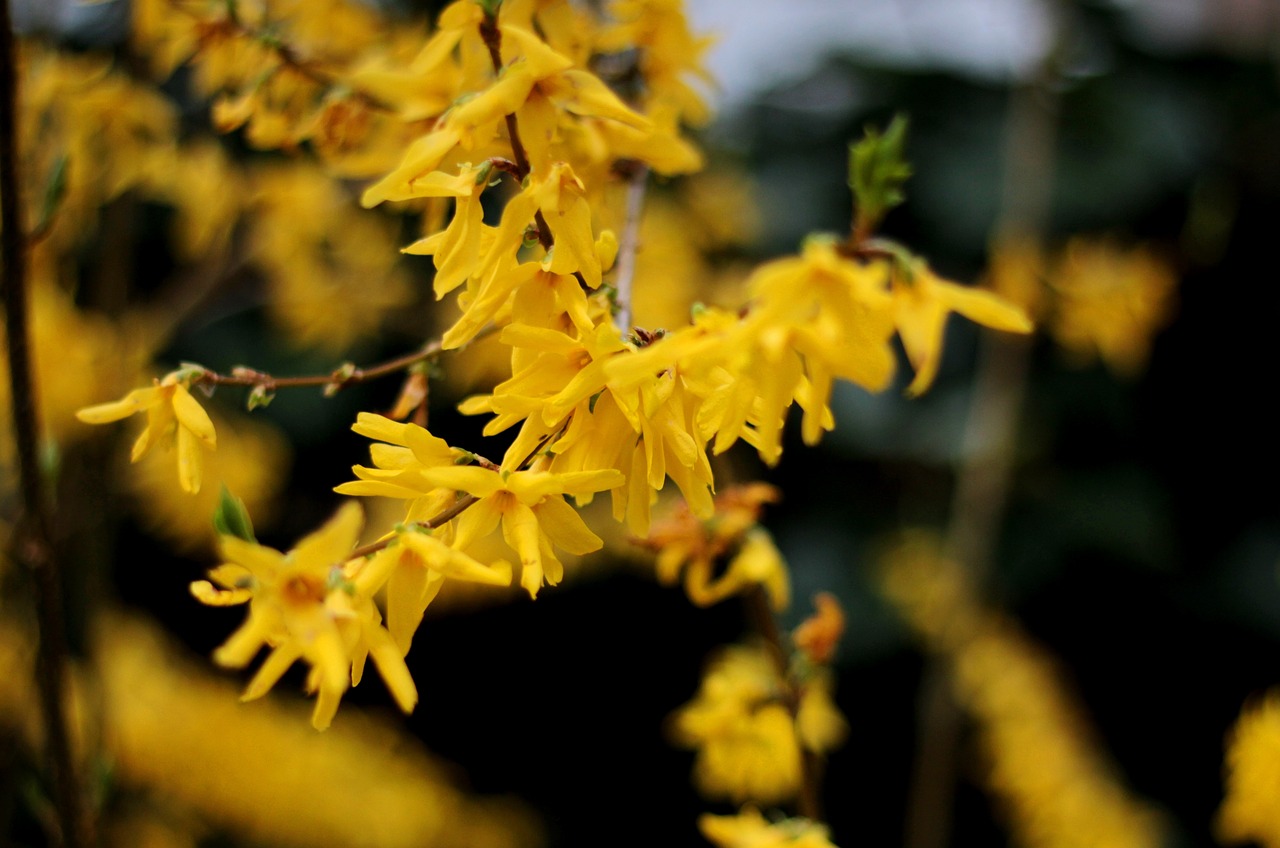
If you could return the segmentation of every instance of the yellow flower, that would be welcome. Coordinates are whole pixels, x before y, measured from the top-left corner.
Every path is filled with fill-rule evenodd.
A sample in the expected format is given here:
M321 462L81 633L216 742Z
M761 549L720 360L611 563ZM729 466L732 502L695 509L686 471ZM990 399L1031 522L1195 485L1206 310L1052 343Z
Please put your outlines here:
M200 490L204 448L216 448L216 437L213 425L207 413L191 395L183 381L187 378L182 370L169 374L149 388L136 389L120 400L79 410L75 415L83 422L93 424L110 423L146 411L147 426L135 442L131 452L131 461L136 462L160 441L177 444L179 482L185 492L195 493Z
M801 749L794 719L783 702L784 686L770 657L759 647L733 646L710 663L696 697L673 715L672 729L678 744L696 749L694 777L699 790L709 797L730 799L735 802L778 803L795 796L801 781Z
M1098 359L1114 372L1124 376L1135 376L1145 368L1155 332L1170 321L1175 304L1177 277L1170 265L1148 248L1123 249L1107 242L1075 240L1068 244L1054 271L1051 281L1054 297L1054 310L1050 328L1055 339L1073 360L1085 363Z
M894 321L906 352L916 373L906 392L916 396L927 390L936 375L941 359L945 324L949 313L955 312L992 329L1025 334L1033 329L1032 323L1023 311L990 292L949 282L939 277L922 261L907 269L895 268L892 291L893 295Z
M396 422L378 414L361 412L352 431L387 444L373 444L369 450L375 467L354 466L353 470L358 480L342 484L334 489L338 494L399 498L409 502L406 522L428 521L455 501L454 492L425 479L422 473L425 469L440 466L451 466L465 457L465 452L451 447L444 441L417 424Z
M745 807L737 816L721 816L705 814L699 818L698 825L704 836L720 848L837 848L829 839L829 834L825 825L803 818L794 818L771 822L767 821L758 810L752 807Z
M403 654L407 654L415 631L420 623L427 607L436 596L447 578L458 579L495 586L509 586L512 578L511 564L501 560L488 567L424 530L408 529L397 533L393 543L376 554L360 575L361 582L371 586L386 584L387 628Z
M699 519L684 502L669 516L658 523L640 544L658 551L655 565L659 581L665 585L675 584L683 570L685 591L691 601L698 606L708 606L754 586L763 586L775 610L784 610L789 601L790 583L788 570L768 533L755 524L763 504L777 500L778 491L764 482L732 487L714 499L715 515L708 520ZM727 557L728 566L717 569L717 563Z
M366 657L370 655L401 710L411 711L417 700L416 688L394 640L381 625L381 617L371 598L377 586L360 575L366 561L346 562L357 540L363 520L359 504L348 502L321 528L299 541L287 554L238 538L224 535L221 544L224 563L208 573L211 580L192 583L191 592L204 603L219 606L249 602L249 618L214 653L215 663L232 668L244 668L265 645L272 649L243 694L243 701L263 696L295 661L302 659L311 666L306 688L319 693L311 722L316 729L327 729L348 686L359 682Z
M433 485L468 493L479 500L458 517L454 546L463 550L495 529L500 521L504 540L519 554L522 567L521 584L534 598L544 582L554 586L563 578L563 566L554 553L553 546L578 555L601 549L603 542L589 530L575 509L564 500L565 495L584 495L623 485L623 475L614 469L565 473L554 473L542 470L516 470L453 466L424 469L421 476Z
M1216 825L1219 841L1230 843L1255 841L1266 848L1280 847L1280 690L1273 689L1259 701L1246 705L1228 738L1225 762L1226 776L1226 795L1218 812Z

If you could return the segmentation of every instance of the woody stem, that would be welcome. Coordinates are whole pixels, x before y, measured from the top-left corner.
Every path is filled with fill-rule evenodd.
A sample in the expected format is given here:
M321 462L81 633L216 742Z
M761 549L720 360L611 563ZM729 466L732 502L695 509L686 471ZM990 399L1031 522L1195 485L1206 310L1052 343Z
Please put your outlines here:
M52 541L52 513L40 467L38 443L38 400L31 360L25 226L21 216L17 139L17 63L8 3L0 3L0 255L13 425L24 511L14 534L16 559L28 568L34 579L38 630L37 678L40 708L44 721L45 740L62 847L75 848L89 845L88 825L70 744L67 716L64 711L68 666L63 613L61 573Z

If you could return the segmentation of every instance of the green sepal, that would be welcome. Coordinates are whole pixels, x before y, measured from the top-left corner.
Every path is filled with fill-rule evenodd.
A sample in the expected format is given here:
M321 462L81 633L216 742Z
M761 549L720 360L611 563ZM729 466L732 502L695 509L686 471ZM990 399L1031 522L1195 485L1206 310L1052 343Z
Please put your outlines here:
M230 535L245 541L257 543L250 517L242 500L232 495L224 483L220 492L218 505L214 513L213 522L215 528L220 535Z

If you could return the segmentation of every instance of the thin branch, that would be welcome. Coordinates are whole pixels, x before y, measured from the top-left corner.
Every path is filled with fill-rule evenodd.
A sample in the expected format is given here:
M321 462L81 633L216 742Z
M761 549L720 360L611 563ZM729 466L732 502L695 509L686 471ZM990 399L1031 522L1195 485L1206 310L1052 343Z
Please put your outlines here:
M783 638L763 588L758 585L749 589L743 596L748 615L755 629L765 641L766 648L777 675L784 685L783 701L794 723L798 716L800 704L800 690L791 674L789 660L790 652ZM820 761L815 753L802 749L801 770L802 780L797 805L799 815L814 821L821 821L823 817L820 795Z
M349 97L374 110L394 114L397 110L375 96L358 88L351 82L320 68L315 61L301 57L293 47L285 43L274 33L255 28L246 24L237 15L229 14L221 22L224 28L236 36L257 42L270 48L276 55L282 65L319 86L328 89L340 87L350 92ZM185 14L202 23L210 23L198 13L171 0L170 5L174 10Z
M640 238L640 226L649 169L644 164L636 164L631 171L627 190L624 226L617 259L615 281L617 313L616 323L624 335L630 330L633 318L632 297Z
M39 462L37 389L33 377L28 316L26 237L21 212L16 128L17 116L17 63L8 3L0 3L0 252L12 412L23 508L15 533L16 558L30 570L34 578L39 639L36 674L61 844L66 848L88 846L88 825L70 744L65 705L65 685L68 667L60 571L51 539L52 515Z
M990 575L1014 469L1017 434L1030 366L1028 340L1007 338L993 332L980 335L977 372L964 433L964 450L953 494L945 544L948 555L960 566L976 592L982 592ZM1067 36L1064 4L1054 4L1056 45L1043 61L1035 79L1011 91L1006 122L1002 207L996 235L1042 235L1050 212L1058 114L1056 81ZM962 723L951 689L951 670L941 657L930 659L919 696L917 720L919 741L908 807L904 844L909 848L943 848L949 841Z
M513 173L518 181L523 181L530 173L532 169L520 135L517 117L514 112L505 116L505 121L516 167ZM495 75L501 73L503 66L501 55L501 32L497 23L497 19L486 14L480 25L480 34L488 50ZM539 209L535 214L535 222L538 239L544 250L550 250L554 243L554 239L542 213Z
M206 369L192 379L192 385L223 386L240 386L271 392L281 388L322 387L331 394L350 386L397 373L419 363L436 359L445 352L440 340L434 340L418 350L372 366L361 368L349 363L327 374L279 377L247 367L235 367L229 375ZM496 331L496 327L490 326L477 333L473 341L487 336Z

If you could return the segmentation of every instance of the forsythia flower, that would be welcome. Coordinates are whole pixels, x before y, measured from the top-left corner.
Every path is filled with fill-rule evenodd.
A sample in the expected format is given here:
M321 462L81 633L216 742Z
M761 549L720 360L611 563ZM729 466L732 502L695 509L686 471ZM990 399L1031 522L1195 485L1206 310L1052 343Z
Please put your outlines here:
M990 292L949 282L939 277L922 261L906 271L897 271L893 277L894 321L904 347L916 373L907 391L911 395L920 395L931 385L941 360L944 330L948 314L955 312L992 329L1021 334L1029 333L1034 326L1023 311Z
M698 825L704 836L720 848L837 848L830 840L828 829L823 824L802 818L794 818L771 822L765 819L757 809L748 806L735 816L720 816L705 814L699 818Z
M1096 357L1115 372L1125 376L1136 375L1145 367L1155 332L1169 321L1173 310L1177 278L1172 268L1152 251L1142 248L1123 250L1107 243L1077 240L1069 243L1053 274L1054 313L1050 328L1055 339L1074 359L1087 362Z
M759 647L735 646L728 649L709 665L696 698L674 714L672 729L679 744L696 748L695 781L704 794L737 802L777 803L793 797L801 782L801 748L823 753L841 742L845 734L844 721L829 698L829 680L816 674L799 695L798 723L784 704L785 687L770 657Z
M415 424L393 422L376 415L362 414L353 430L391 444L371 446L371 455L377 468L354 467L358 480L338 486L339 493L369 496L400 497L410 502L408 521L425 521L457 503L458 493L464 493L477 501L464 509L453 522L453 548L462 552L500 526L506 543L518 553L522 566L521 585L534 597L544 582L554 585L563 577L563 567L552 546L579 555L601 549L603 542L589 530L577 512L564 499L565 494L581 497L621 485L625 478L615 469L562 473L540 470L455 465L466 455Z
M793 631L793 641L797 649L811 662L817 664L826 664L830 662L845 628L844 614L835 596L827 592L821 592L814 598L816 612Z
M775 610L785 609L789 601L789 573L769 534L754 524L764 503L776 501L779 494L774 487L761 483L730 488L715 499L715 515L707 521L701 520L683 503L665 520L657 524L640 544L658 551L656 565L658 580L665 585L674 585L683 569L685 591L691 601L698 606L708 606L753 586L763 586ZM729 557L728 566L715 577L717 561Z
M465 492L479 500L457 518L455 544L460 550L492 532L500 522L504 539L519 555L522 567L520 583L534 598L544 582L554 586L563 578L563 567L553 550L553 545L574 554L583 554L598 550L603 546L602 540L589 530L575 509L564 500L564 495L585 495L623 484L623 475L612 469L558 474L540 470L517 470L454 466L425 469L422 477L435 486Z
M1229 843L1254 841L1267 848L1277 848L1280 844L1280 690L1271 690L1259 701L1246 706L1229 736L1225 761L1226 773L1226 795L1217 815L1216 827L1219 840Z
M149 388L136 389L120 400L79 410L76 414L79 420L92 424L110 423L146 411L147 426L135 442L131 452L131 461L136 462L156 444L162 441L177 445L178 477L184 492L195 493L200 490L204 448L216 448L216 436L212 422L207 413L191 395L183 381L183 371L177 371L169 374Z
M381 624L381 617L371 597L377 586L360 574L361 559L350 569L343 567L358 538L363 518L358 504L349 501L326 525L304 538L287 554L232 536L222 537L222 556L227 561L210 572L211 581L193 582L191 592L202 602L217 606L250 602L248 620L213 653L216 663L237 669L248 664L264 645L273 649L243 693L244 701L262 697L298 658L312 665L306 687L319 693L312 720L316 729L327 729L348 686L359 682L366 656L371 655L399 707L408 713L418 701L416 688L394 640Z

